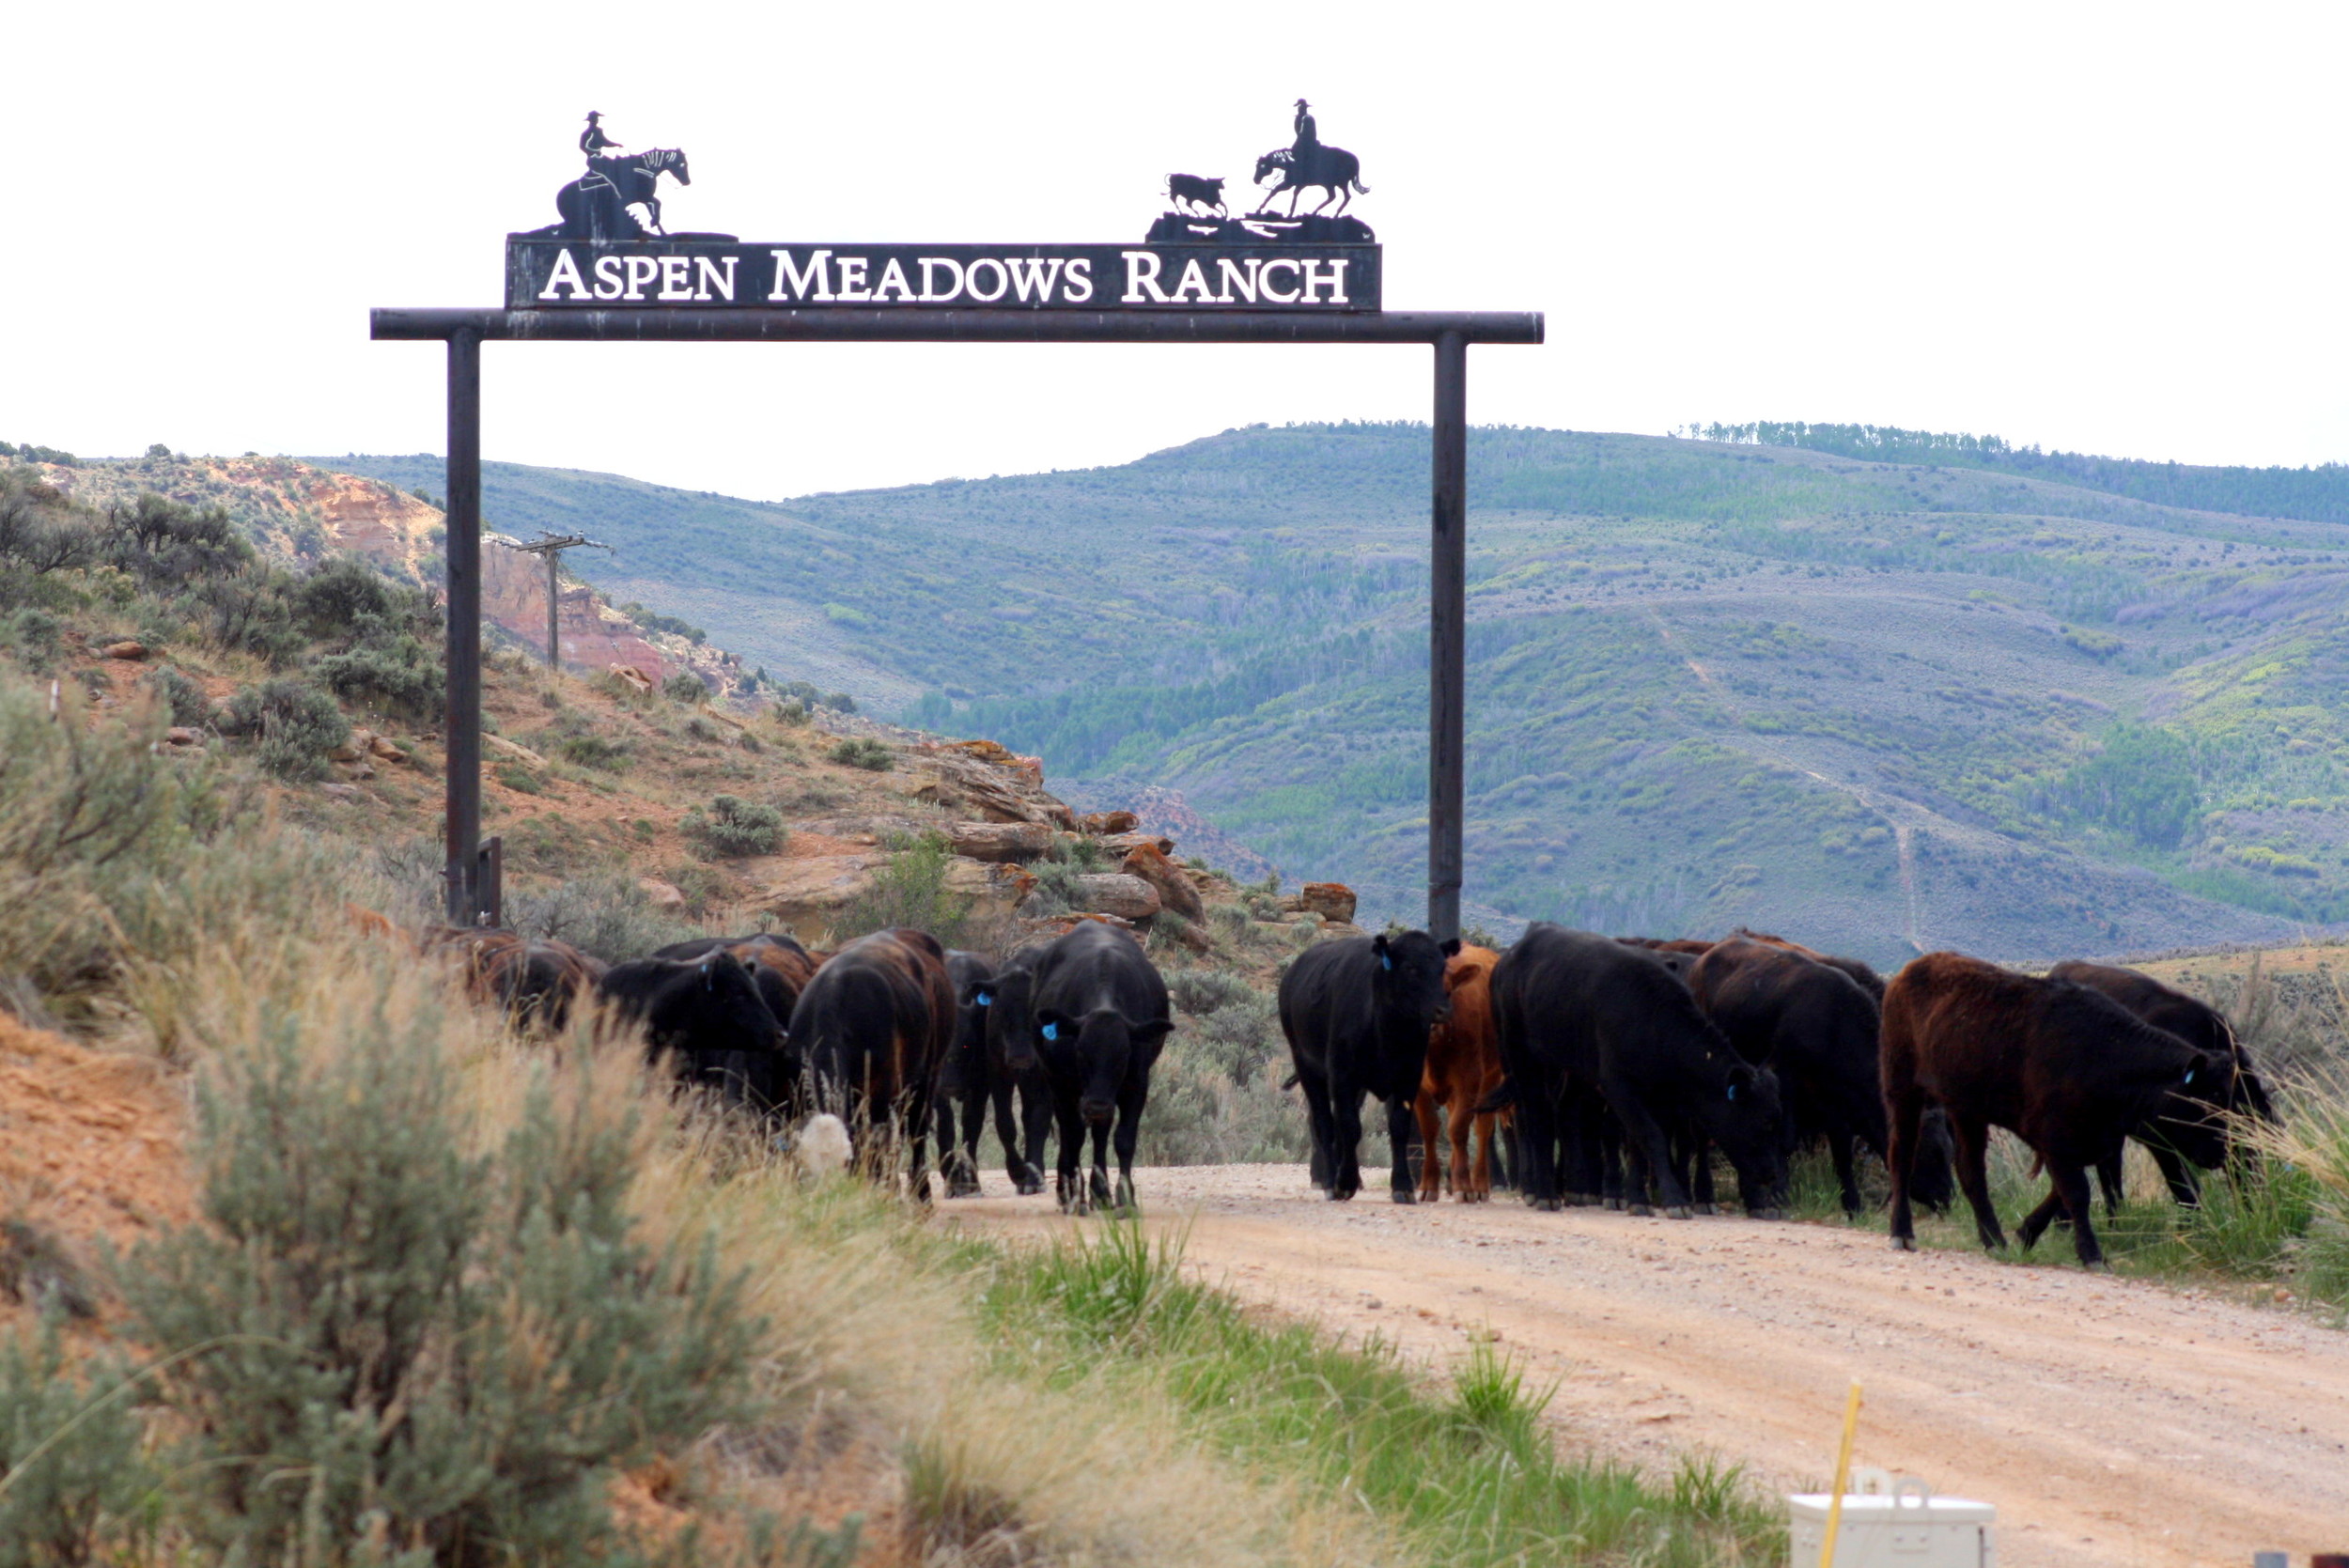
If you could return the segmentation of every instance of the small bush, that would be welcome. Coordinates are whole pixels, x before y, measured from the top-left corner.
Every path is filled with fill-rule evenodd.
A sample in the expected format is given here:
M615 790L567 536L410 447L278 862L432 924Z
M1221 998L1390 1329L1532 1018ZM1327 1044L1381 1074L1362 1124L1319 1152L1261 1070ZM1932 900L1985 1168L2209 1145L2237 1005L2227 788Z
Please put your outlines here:
M36 607L25 607L0 618L0 650L11 655L27 673L45 676L53 672L63 650L63 625L54 614Z
M212 723L216 716L213 706L197 684L177 669L165 666L156 669L148 678L148 683L167 710L173 725L198 730Z
M708 702L710 695L709 690L700 677L689 672L681 672L668 677L661 683L661 690L663 695L676 702L691 705L701 705Z
M679 828L707 859L729 859L775 853L783 845L786 835L781 814L775 808L743 800L732 795L718 795L706 813L698 807L685 815Z
M0 1494L0 1568L64 1568L106 1560L126 1560L149 1531L150 1501L160 1480L146 1459L129 1369L113 1356L99 1356L78 1366L70 1364L53 1324L45 1324L37 1334L17 1333L0 1347L0 1472L8 1485Z
M692 739L708 743L722 742L726 737L726 732L709 720L697 713L686 720L682 729L684 734Z
M221 725L224 734L256 737L256 758L265 769L290 782L311 782L327 776L328 753L349 740L350 726L330 695L303 679L282 677L239 691L232 698Z
M1032 868L1036 883L1020 905L1020 912L1031 918L1045 918L1070 912L1082 905L1083 897L1078 879L1081 874L1072 862L1055 859L1036 862Z
M403 635L319 658L311 667L318 678L337 694L412 721L429 719L438 708L445 693L445 669L441 658L415 637Z
M894 766L894 754L886 743L875 737L852 737L841 740L828 754L834 763L876 772L891 771Z
M443 1040L449 1022L428 995L386 1000L377 975L260 1014L257 1038L226 1048L197 1098L197 1149L206 1219L135 1250L122 1276L140 1335L171 1362L161 1386L191 1435L182 1482L203 1499L182 1521L205 1549L240 1561L385 1560L366 1544L396 1543L412 1562L601 1562L618 1543L601 1488L610 1472L695 1438L737 1410L759 1325L741 1309L742 1281L718 1272L708 1242L648 1242L630 1204L641 1143L632 1096L611 1093L619 1060L577 1057L560 1077L544 1059L498 1065L521 1077L508 1125L496 1126L460 1097L467 1074Z
M855 714L858 710L857 704L851 695L843 691L835 691L825 696L822 700L824 706L845 714Z
M524 936L560 939L607 962L621 962L642 957L659 948L704 934L696 927L653 906L631 874L614 873L563 881L551 888L508 893L506 912L508 928Z
M255 551L224 509L217 505L199 508L148 492L126 504L108 507L109 560L145 586L178 588L204 579L226 578L246 571L255 563Z
M779 723L790 727L805 726L810 721L809 709L804 702L795 699L779 706L775 710L775 716Z
M1224 970L1197 968L1174 970L1166 976L1170 998L1177 1010L1204 1017L1232 1003L1255 1000L1258 994L1242 976Z
M545 780L520 762L508 762L497 766L493 775L497 782L505 787L517 792L531 795L549 795Z
M579 766L614 772L624 770L632 759L634 749L629 741L613 739L599 735L588 734L568 737L560 741L557 750L562 760Z
M950 891L946 885L954 856L948 842L941 833L926 833L894 852L877 875L875 888L848 906L833 924L834 938L843 942L877 930L905 925L928 932L949 948L969 946L972 898Z

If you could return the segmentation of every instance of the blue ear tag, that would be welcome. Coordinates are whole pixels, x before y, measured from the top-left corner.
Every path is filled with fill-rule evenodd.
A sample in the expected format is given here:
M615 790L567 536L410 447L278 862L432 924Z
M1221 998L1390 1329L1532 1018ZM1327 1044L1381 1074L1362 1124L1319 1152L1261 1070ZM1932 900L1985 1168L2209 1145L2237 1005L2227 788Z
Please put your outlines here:
M975 994L973 999L976 1005L982 1007L991 1006L993 998L991 993L987 991L980 991Z
M2190 1085L2193 1081L2196 1069L2189 1067L2186 1071L2181 1084Z
M1727 1098L1733 1102L1737 1098L1737 1086L1732 1082L1727 1089Z
M1391 952L1381 952L1380 956L1382 970L1391 971L1393 966Z
M1047 1041L1053 1041L1057 1039L1058 1027L1056 1023L1046 1023L1043 1027L1041 1032L1043 1038Z

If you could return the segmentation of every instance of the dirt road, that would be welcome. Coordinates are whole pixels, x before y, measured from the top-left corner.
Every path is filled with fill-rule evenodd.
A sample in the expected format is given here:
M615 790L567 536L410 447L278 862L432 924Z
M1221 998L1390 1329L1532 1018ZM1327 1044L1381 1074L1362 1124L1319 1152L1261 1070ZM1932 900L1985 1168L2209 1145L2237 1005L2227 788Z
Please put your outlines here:
M1923 1475L1937 1490L1998 1504L1999 1560L2010 1568L2248 1564L2253 1548L2349 1550L2349 1336L2298 1315L2060 1267L2017 1268L1960 1252L1892 1253L1879 1226L1863 1231L1717 1218L1676 1222L1585 1210L1538 1215L1516 1203L1397 1207L1379 1190L1333 1205L1310 1189L1301 1167L1237 1166L1137 1172L1154 1227L1190 1225L1189 1265L1240 1295L1353 1334L1377 1333L1434 1369L1461 1355L1473 1333L1491 1331L1558 1393L1549 1410L1563 1436L1661 1469L1692 1451L1736 1460L1771 1489L1825 1488L1848 1380L1865 1385L1857 1462ZM949 1218L981 1231L1042 1234L1066 1224L1045 1198L1010 1199L996 1171L985 1197L944 1205Z

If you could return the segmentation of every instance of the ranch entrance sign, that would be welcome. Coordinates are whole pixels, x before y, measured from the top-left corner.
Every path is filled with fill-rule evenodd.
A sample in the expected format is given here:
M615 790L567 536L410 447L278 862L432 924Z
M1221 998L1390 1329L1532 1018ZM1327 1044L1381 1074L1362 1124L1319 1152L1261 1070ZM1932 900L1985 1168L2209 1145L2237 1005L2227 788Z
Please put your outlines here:
M555 193L556 223L507 237L504 308L374 310L370 335L380 340L441 340L447 345L447 910L459 925L499 920L494 858L480 846L480 346L487 341L836 341L1424 344L1433 348L1428 930L1439 939L1458 935L1463 790L1467 345L1541 343L1545 325L1539 313L1389 311L1383 303L1381 246L1349 203L1369 191L1354 153L1321 143L1310 104L1298 101L1291 144L1255 159L1256 210L1234 215L1221 177L1166 176L1167 209L1136 243L933 244L744 241L728 233L670 233L661 223L661 179L691 184L690 163L681 148L628 153L591 113L578 141L586 171Z

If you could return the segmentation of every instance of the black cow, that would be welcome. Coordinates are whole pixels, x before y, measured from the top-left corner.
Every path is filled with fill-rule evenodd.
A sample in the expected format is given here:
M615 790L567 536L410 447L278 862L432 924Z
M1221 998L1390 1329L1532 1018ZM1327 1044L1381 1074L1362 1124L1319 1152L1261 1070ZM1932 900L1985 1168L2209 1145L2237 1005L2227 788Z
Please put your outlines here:
M1903 969L1888 988L1883 1018L1882 1068L1889 1124L1893 1198L1890 1229L1894 1247L1914 1248L1909 1184L1921 1117L1928 1102L1946 1108L1957 1148L1957 1172L1985 1248L2001 1249L2007 1244L1988 1191L1985 1162L1989 1128L2005 1126L2030 1146L2047 1168L2083 1264L2101 1266L2103 1257L2091 1224L2086 1170L2169 1101L2173 1092L2196 1087L2224 1101L2232 1094L2233 1064L2151 1025L2102 993L2073 982L2022 975L1956 953L1925 954ZM2020 1228L2025 1249L2033 1245L2053 1215L2044 1203Z
M691 939L656 950L653 957L697 959L718 951L728 951L748 966L764 1000L780 1021L789 1019L801 992L819 966L819 960L790 936L763 932L739 938L707 938Z
M1644 1213L1651 1185L1669 1216L1688 1219L1692 1209L1671 1151L1676 1134L1687 1146L1705 1138L1719 1145L1735 1168L1746 1206L1759 1218L1776 1218L1785 1173L1776 1076L1741 1060L1698 1006L1688 988L1648 952L1598 936L1536 922L1501 958L1491 984L1503 1063L1517 1110L1522 1188L1533 1206L1555 1210L1561 1199L1557 1152L1563 1140L1579 1148L1578 1192L1603 1190L1600 1156L1610 1112L1630 1159L1633 1212Z
M1033 1035L1051 1094L1058 1128L1056 1195L1062 1207L1087 1214L1093 1203L1130 1206L1135 1199L1130 1169L1152 1068L1173 1026L1166 986L1136 940L1097 922L1083 922L1053 941L1034 960L1033 974ZM1090 1196L1078 1182L1082 1140L1087 1127L1092 1133L1093 1163ZM1105 1144L1113 1141L1120 1171L1114 1200L1107 1179Z
M2207 1093L2201 1088L2173 1092L2167 1103L2130 1135L2144 1144L2163 1174L2174 1201L2186 1207L2200 1206L2200 1186L2194 1168L2218 1169L2234 1157L2255 1165L2258 1151L2237 1143L2230 1118L2273 1123L2278 1119L2265 1087L2223 1015L2200 1000L2133 970L2071 959L2054 966L2048 977L2090 986L2118 1002L2140 1018L2233 1067L2232 1097L2220 1099L2216 1078ZM2117 1145L2096 1162L2096 1170L2108 1214L2118 1213L2122 1196L2122 1148ZM2060 1205L2060 1198L2052 1192L2046 1205Z
M784 1029L766 1003L749 969L730 953L721 951L694 960L652 957L614 966L598 982L598 993L615 1016L642 1026L650 1049L673 1052L683 1079L710 1087L754 1110L766 1110L798 1070Z
M901 1135L910 1143L910 1188L917 1202L930 1202L926 1159L934 1091L954 1033L957 1011L943 948L925 931L898 928L871 933L841 948L817 970L799 998L789 1027L813 1109L839 1115L848 1129L859 1157L877 1177L893 1175L895 1147Z
M1432 1027L1448 1014L1449 1000L1443 982L1447 960L1460 949L1456 939L1440 944L1422 930L1396 935L1349 938L1320 943L1299 955L1280 981L1278 1017L1310 1110L1316 1181L1333 1201L1349 1201L1362 1187L1359 1162L1361 1106L1365 1094L1385 1102L1392 1158L1391 1198L1400 1204L1416 1201L1410 1160L1416 1128L1414 1112Z
M1211 179L1177 173L1168 176L1169 200L1178 205L1187 201L1196 208L1211 210L1220 217L1227 211L1222 193L1223 177Z
M1018 1192L1027 1196L1043 1190L1042 1163L1054 1115L1054 1101L1039 1052L1034 1012L1034 968L1047 947L1038 943L1017 954L987 980L963 988L958 1000L984 1009L984 1076L1009 1175ZM966 1110L967 1136L974 1147L978 1126L975 1110ZM1012 1107L1015 1094L1019 1101L1017 1120Z
M994 967L979 955L956 949L946 955L947 974L956 993L957 1023L938 1079L934 1105L940 1159L949 1199L981 1193L976 1153L989 1086L987 1032L993 995ZM957 1126L957 1110L961 1111L960 1138Z
M1855 1140L1883 1159L1888 1144L1879 1060L1880 1010L1877 1001L1849 972L1793 947L1734 936L1713 946L1697 963L1688 979L1698 1001L1743 1059L1776 1072L1786 1110L1789 1148L1817 1138L1826 1141L1839 1183L1843 1208L1851 1217L1862 1210L1854 1164ZM1947 1137L1919 1161L1915 1195L1945 1205L1952 1191ZM1709 1195L1701 1186L1700 1203Z

